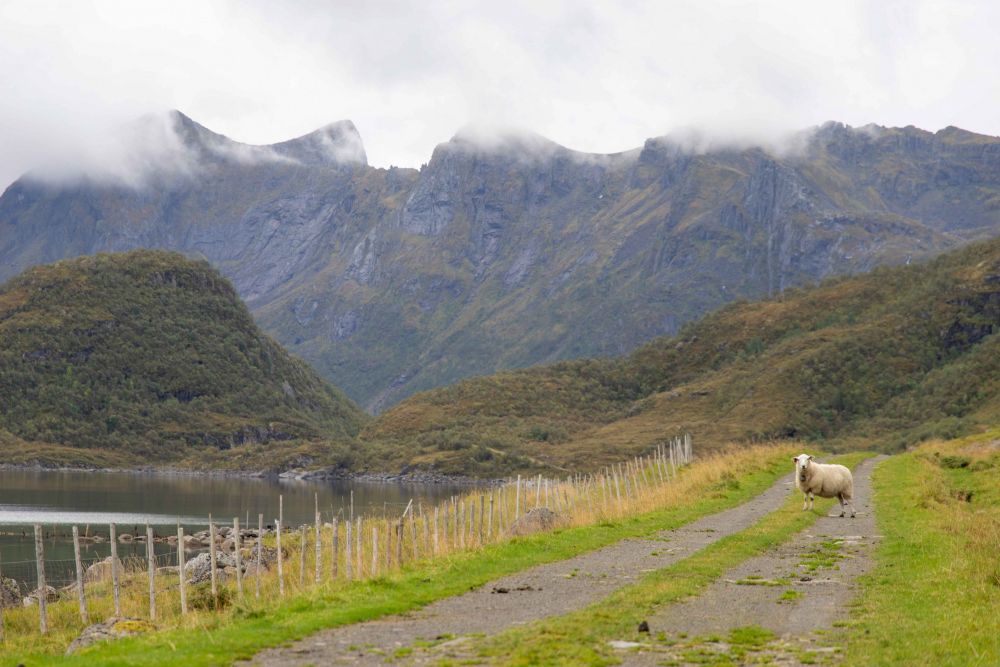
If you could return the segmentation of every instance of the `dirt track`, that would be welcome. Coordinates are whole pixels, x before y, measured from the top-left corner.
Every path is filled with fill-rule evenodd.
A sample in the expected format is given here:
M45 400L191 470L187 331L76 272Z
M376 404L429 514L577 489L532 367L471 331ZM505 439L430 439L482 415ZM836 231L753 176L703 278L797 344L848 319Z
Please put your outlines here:
M288 647L266 650L254 657L252 665L384 664L412 664L440 658L440 652L427 653L418 651L403 658L400 654L416 644L449 636L460 637L475 634L494 634L512 626L570 612L600 599L617 589L632 583L646 572L665 567L728 535L741 531L781 505L790 493L792 478L789 474L759 496L737 507L705 518L673 531L666 531L647 539L630 539L565 561L539 566L493 582L468 593L439 601L409 614L321 631Z
M871 471L882 457L865 461L854 473L858 515L855 519L839 518L839 506L772 552L748 560L728 572L702 595L685 602L668 606L648 620L653 638L646 646L621 653L625 665L694 664L690 658L697 656L702 659L713 653L733 659L748 648L728 641L734 629L757 626L773 633L774 638L749 651L746 659L759 658L778 664L790 665L836 657L836 646L829 646L823 634L833 629L836 622L847 617L849 604L855 595L857 578L871 568L873 551L878 538L871 500ZM666 636L660 642L655 639L662 631Z

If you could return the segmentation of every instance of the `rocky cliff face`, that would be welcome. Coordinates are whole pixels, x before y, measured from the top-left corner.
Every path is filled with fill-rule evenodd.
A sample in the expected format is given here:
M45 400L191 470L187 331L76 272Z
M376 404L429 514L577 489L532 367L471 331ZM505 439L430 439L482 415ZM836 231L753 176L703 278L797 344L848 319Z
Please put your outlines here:
M912 128L849 127L832 123L803 135L798 148L781 153L758 148L695 151L670 138L650 139L641 149L614 155L583 155L529 134L483 138L462 134L439 146L422 170L368 167L359 135L350 122L335 123L304 137L268 147L246 146L216 135L176 112L171 118L192 165L185 173L149 177L141 188L83 180L55 186L25 176L0 197L0 280L32 264L99 251L145 247L168 248L207 258L232 280L264 328L370 409L379 410L414 392L472 375L564 358L624 353L727 301L768 295L828 276L908 261L1000 230L1000 140L950 128L933 134Z

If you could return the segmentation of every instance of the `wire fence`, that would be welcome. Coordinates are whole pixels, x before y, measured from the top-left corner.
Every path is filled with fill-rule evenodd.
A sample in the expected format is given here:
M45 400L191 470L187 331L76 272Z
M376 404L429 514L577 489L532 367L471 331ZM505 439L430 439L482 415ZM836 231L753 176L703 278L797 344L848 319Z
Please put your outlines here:
M279 495L278 517L267 528L262 513L241 526L239 517L224 525L212 521L205 529L188 534L182 526L168 535L155 535L151 527L118 536L114 525L108 526L110 556L96 555L83 558L78 531L73 527L74 558L48 558L44 555L46 534L40 525L34 526L35 559L0 563L0 637L45 634L55 628L75 631L94 619L125 616L148 619L163 627L179 624L190 614L219 612L235 599L265 605L297 593L391 575L417 562L496 544L524 534L563 526L588 524L654 508L670 495L680 467L692 461L692 437L686 435L661 443L647 455L604 468L599 473L554 479L541 476L511 479L499 486L474 489L433 505L410 501L393 514L353 515L353 508L331 514L326 522L316 497L314 523L291 528L284 525L283 500ZM29 583L15 594L22 600L11 600L10 579ZM44 578L46 591L37 585Z

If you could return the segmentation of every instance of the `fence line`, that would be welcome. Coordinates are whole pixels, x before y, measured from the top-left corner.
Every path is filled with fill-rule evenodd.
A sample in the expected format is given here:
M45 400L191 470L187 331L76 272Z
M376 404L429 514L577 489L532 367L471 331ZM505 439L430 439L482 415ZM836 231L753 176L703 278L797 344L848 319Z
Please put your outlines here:
M349 512L330 512L331 521L324 523L316 497L313 527L303 523L297 531L284 525L282 495L273 530L265 527L262 513L254 531L234 517L231 528L218 529L210 514L207 529L188 536L180 525L174 537L157 538L151 526L145 526L145 554L118 559L116 525L108 525L112 556L81 559L79 528L73 525L74 559L45 559L42 525L34 525L36 559L3 563L3 575L34 566L40 587L27 595L33 605L15 610L0 610L0 643L17 634L48 633L52 621L82 627L95 618L130 616L164 622L177 621L195 608L208 612L224 608L233 593L244 600L244 578L253 576L255 599L271 599L313 588L390 575L417 561L469 549L479 549L533 530L551 528L553 520L581 524L618 518L635 511L655 507L659 494L677 479L678 469L692 461L692 441L689 434L657 444L652 451L593 473L555 478L516 476L486 492L481 487L429 507L409 501L398 516L355 516L352 490ZM61 604L45 594L45 583L61 591L68 604L75 598L80 614L57 614L50 618L48 604ZM45 565L73 563L73 577L46 579ZM154 545L176 539L176 547L156 554ZM188 554L203 552L207 545L209 558L188 558ZM37 623L24 623L23 616L37 613ZM146 587L148 596L136 593Z

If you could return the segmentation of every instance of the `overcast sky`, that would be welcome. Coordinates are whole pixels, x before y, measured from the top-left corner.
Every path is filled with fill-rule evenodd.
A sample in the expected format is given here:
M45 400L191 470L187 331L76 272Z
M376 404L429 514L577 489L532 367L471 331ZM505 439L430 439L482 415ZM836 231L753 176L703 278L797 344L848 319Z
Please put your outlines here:
M645 138L695 126L721 138L766 138L833 119L853 124L916 125L933 131L949 124L1000 136L1000 3L992 1L758 2L644 2L513 0L489 2L224 2L61 2L5 0L0 4L0 189L38 162L54 160L68 147L98 143L106 129L147 113L177 108L212 129L244 142L269 143L303 134L331 121L349 118L360 128L371 164L420 166L435 146L469 123L527 128L581 151L612 152L639 146Z

